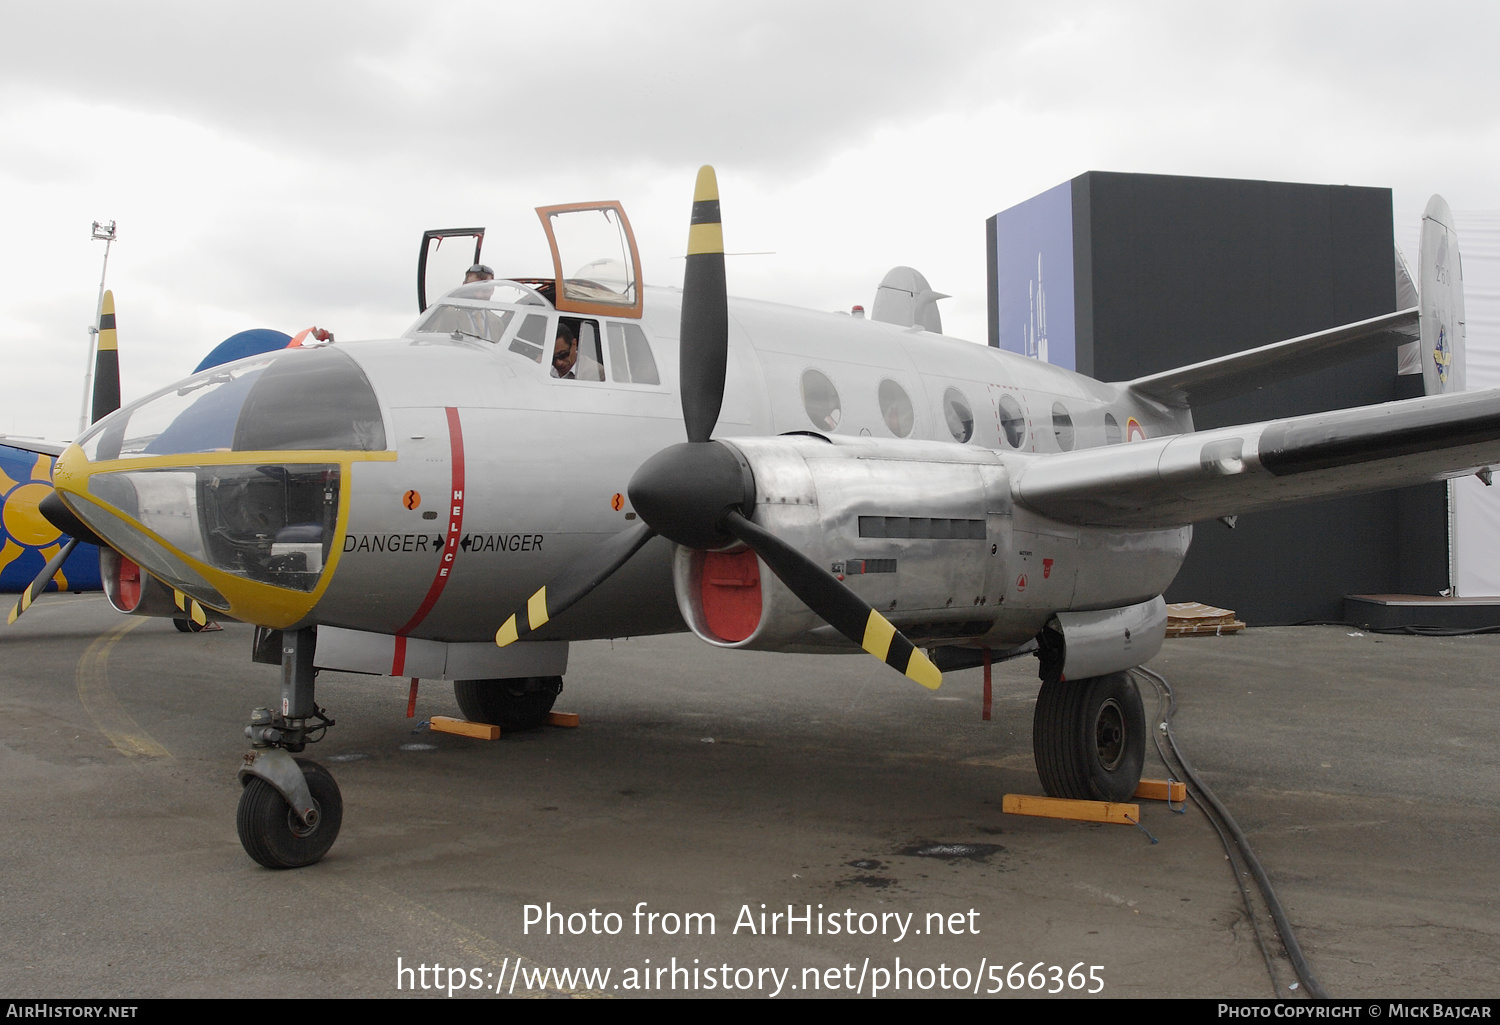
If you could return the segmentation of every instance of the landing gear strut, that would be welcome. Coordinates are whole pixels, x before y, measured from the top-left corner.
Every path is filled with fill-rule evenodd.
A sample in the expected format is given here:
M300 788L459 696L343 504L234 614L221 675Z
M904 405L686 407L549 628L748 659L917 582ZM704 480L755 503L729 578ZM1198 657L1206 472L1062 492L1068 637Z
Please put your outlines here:
M1033 738L1034 758L1045 792L1053 797L1115 802L1129 801L1139 784L1146 748L1146 726L1142 700L1129 673L1120 672L1081 680L1044 679L1035 708Z
M321 737L333 723L314 702L316 629L309 628L281 633L282 695L280 714L258 707L245 731L253 746L239 772L242 792L236 817L241 845L256 862L270 869L303 867L322 859L337 838L342 818L342 797L332 775L315 761L290 757Z

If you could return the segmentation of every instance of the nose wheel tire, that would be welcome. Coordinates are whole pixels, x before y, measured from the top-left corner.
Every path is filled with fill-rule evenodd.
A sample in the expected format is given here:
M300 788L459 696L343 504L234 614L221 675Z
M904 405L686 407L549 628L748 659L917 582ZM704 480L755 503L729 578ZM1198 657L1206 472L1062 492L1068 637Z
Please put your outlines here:
M499 726L502 732L533 730L544 725L556 699L564 687L561 676L506 679L460 680L454 682L455 697L464 716L471 721Z
M1139 784L1146 747L1146 725L1141 697L1129 674L1122 672L1080 680L1043 682L1034 715L1033 743L1035 764L1045 792L1051 797L1116 802L1130 800Z
M238 833L243 847L253 860L270 869L298 868L313 864L324 856L336 840L342 820L342 801L339 789L331 774L318 763L305 759L297 759L318 812L317 821L310 827L305 825L278 791L263 778L249 776L242 791L237 814Z

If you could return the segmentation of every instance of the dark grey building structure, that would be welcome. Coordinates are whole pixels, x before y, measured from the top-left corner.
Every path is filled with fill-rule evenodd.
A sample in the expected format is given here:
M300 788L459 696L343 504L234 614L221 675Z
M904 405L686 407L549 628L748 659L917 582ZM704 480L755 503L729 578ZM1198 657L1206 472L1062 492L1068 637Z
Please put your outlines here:
M988 220L990 344L1036 355L1039 327L1048 360L1106 381L1120 381L1396 310L1391 194L1389 189L1095 172L1086 173ZM1197 525L1189 558L1166 597L1170 601L1196 600L1233 609L1252 626L1342 619L1342 595L1354 593L1437 593L1448 586L1446 490L1436 483L1399 491L1327 501L1241 517L1232 531L1216 521ZM1389 351L1193 410L1197 427L1204 429L1421 395L1421 376L1397 376L1395 358Z

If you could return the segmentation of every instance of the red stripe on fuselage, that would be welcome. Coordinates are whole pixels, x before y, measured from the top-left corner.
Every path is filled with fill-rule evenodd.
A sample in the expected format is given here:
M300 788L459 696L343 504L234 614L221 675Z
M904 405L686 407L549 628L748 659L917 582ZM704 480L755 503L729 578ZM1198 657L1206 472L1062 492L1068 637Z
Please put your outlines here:
M451 449L451 484L447 533L438 571L422 603L408 622L396 632L391 675L402 676L405 670L406 636L424 620L439 598L448 580L459 549L464 505L465 473L462 431L457 407L446 407Z

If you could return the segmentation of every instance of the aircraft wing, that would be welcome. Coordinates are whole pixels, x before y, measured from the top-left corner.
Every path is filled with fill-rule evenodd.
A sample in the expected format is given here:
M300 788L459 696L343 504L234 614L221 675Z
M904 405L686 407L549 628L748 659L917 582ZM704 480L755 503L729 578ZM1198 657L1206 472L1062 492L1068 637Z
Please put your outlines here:
M1017 502L1052 519L1080 525L1139 528L1166 528L1224 516L1254 512L1290 503L1393 488L1460 476L1500 463L1500 389L1419 398L1028 459L1023 467L1012 466L1012 493Z
M1418 308L1413 308L1353 323L1139 378L1122 385L1137 393L1171 405L1193 405L1223 399L1385 349L1392 349L1419 339Z
M67 443L56 443L33 438L21 438L4 435L0 435L0 445L37 454L42 454L54 457L60 456L67 447Z

